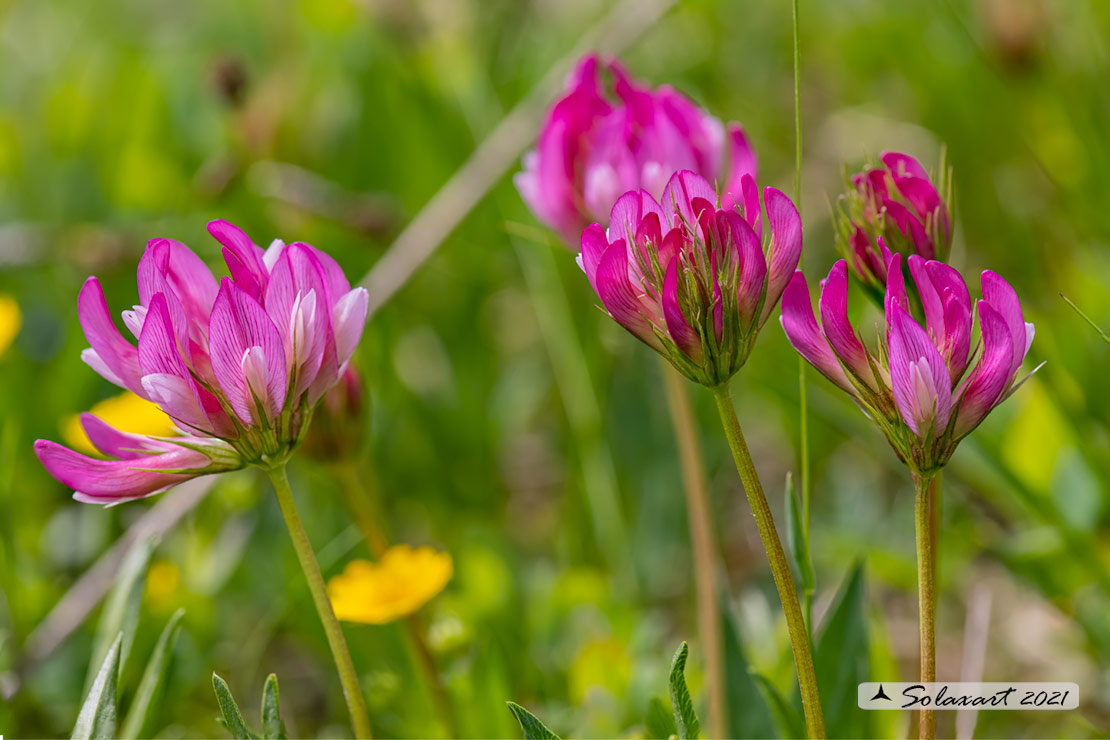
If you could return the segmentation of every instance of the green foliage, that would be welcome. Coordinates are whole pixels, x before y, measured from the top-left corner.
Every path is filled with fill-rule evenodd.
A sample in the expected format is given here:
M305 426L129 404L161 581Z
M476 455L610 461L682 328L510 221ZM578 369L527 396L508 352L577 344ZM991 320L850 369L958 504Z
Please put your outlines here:
M269 674L264 685L260 711L263 734L261 738L249 729L235 700L226 682L218 674L212 673L212 683L221 712L220 722L232 735L235 740L285 740L286 732L279 708L279 689L276 674Z
M856 563L842 584L815 645L814 657L817 681L825 716L826 728L830 737L871 737L870 712L859 709L857 703L857 685L868 680L870 663L867 618L865 604L866 594L863 563Z
M518 704L509 701L505 702L523 730L526 740L560 740L559 736L550 731L541 721L526 709Z
M816 578L811 556L809 534L805 526L798 493L795 488L792 475L788 472L786 478L784 499L786 516L787 543L793 565L799 577L801 590L805 594L812 594L816 588Z
M81 709L71 735L72 740L110 740L114 738L117 724L117 687L120 661L121 645L123 637L121 632L109 647L108 652L94 677L92 684Z
M221 712L221 723L232 735L235 740L259 740L258 736L253 733L247 728L241 712L226 682L218 674L212 673L212 682Z
M279 708L279 694L277 676L271 673L267 678L264 687L261 712L264 740L285 740L286 736L284 724L281 718Z
M693 740L698 737L700 730L699 722L686 684L684 670L689 651L687 643L683 641L673 657L669 680L670 692L673 714L679 740Z
M721 616L723 623L722 630L725 656L726 700L729 707L729 736L736 738L767 738L776 736L774 715L758 685L758 676L754 675L744 649L740 623L734 616L725 599L722 603ZM780 737L793 737L793 732L784 732L781 725L778 729Z
M120 643L119 667L121 672L127 662L139 618L139 612L148 567L156 542L152 537L134 543L125 557L103 610L94 643L93 658L89 666L89 674L85 684L90 686L95 676L94 672L118 637L122 636Z
M148 723L150 712L157 704L164 692L166 678L180 629L184 610L179 608L173 615L163 630L149 659L119 737L125 740L142 737L144 728Z

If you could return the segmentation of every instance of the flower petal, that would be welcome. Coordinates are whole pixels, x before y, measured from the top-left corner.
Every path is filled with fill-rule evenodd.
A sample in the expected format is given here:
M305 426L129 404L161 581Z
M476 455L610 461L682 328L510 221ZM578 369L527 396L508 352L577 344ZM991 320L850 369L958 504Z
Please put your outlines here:
M141 383L141 371L139 365L137 349L124 338L111 319L104 294L97 278L91 277L85 281L78 298L78 314L83 331L96 357L91 363L92 354L85 359L93 369L106 368L112 377L102 374L107 379L146 398Z
M829 345L843 363L848 366L859 379L874 390L878 389L870 366L865 348L859 339L847 316L847 299L848 283L846 262L842 259L835 263L824 282L819 301L821 324Z
M700 338L695 329L690 325L682 311L678 296L679 257L674 255L667 266L664 281L662 300L662 309L668 333L680 350L695 362L700 363L703 357L701 342Z
M603 305L614 320L651 347L662 352L662 346L654 332L651 323L646 316L643 301L629 281L627 248L625 240L621 239L614 242L607 250L603 256L597 272L597 293Z
M736 123L730 123L727 128L728 140L729 171L727 181L721 196L722 208L730 209L740 207L743 211L745 202L742 182L745 176L752 178L753 182L757 175L757 158L741 126Z
M798 265L802 246L802 225L800 215L792 201L780 191L768 186L764 191L764 200L766 207L771 238L767 288L760 320L760 326L770 316L784 289Z
M791 344L805 359L829 379L854 396L856 392L820 329L814 315L808 286L801 270L796 270L783 292L780 321Z
M712 186L701 176L689 170L682 170L673 174L664 190L661 205L667 223L670 227L683 226L688 229L695 228L698 223L698 215L693 208L694 198L700 198L712 204L717 202L717 195Z
M224 278L211 315L209 337L212 368L216 379L236 414L246 424L257 423L254 403L243 369L243 362L247 352L256 347L261 348L267 372L265 389L255 388L256 394L265 394L269 407L265 409L270 419L276 418L284 405L286 390L285 351L281 335L261 305L232 279Z
M210 461L203 453L179 447L172 451L145 456L141 459L105 460L88 457L48 440L37 440L34 446L35 453L48 472L60 482L75 490L74 499L87 503L114 504L145 497L161 491L196 476L188 474L162 472L168 470L177 470L206 467Z
M1013 338L1005 318L986 301L981 299L978 304L980 330L983 340L983 352L959 401L954 434L958 439L976 427L986 416L1014 377L1012 366L1013 350Z
M576 262L586 275L592 288L597 292L596 279L597 270L603 255L609 245L604 229L597 222L589 226L582 232L581 241L581 250Z
M988 269L981 273L982 298L1002 317L1011 334L1012 346L1012 358L1010 372L1011 376L1019 369L1027 353L1033 337L1033 326L1025 322L1018 297L1012 286L1000 276Z
M894 398L903 419L913 432L921 439L940 434L947 426L951 409L951 381L949 371L927 332L900 306L894 305L889 336L889 365Z

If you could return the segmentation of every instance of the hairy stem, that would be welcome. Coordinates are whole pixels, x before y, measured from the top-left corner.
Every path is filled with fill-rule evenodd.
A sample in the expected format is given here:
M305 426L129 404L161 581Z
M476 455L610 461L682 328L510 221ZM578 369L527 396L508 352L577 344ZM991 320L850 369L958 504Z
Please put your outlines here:
M292 542L326 635L336 666L351 719L355 737L361 740L371 738L372 734L363 695L359 686L358 677L341 628L327 595L325 582L297 509L287 477L285 465L281 464L269 471L281 510L291 537Z
M932 500L932 476L926 477L915 474L915 532L918 581L920 644L920 683L931 683L936 681L935 654L935 623L936 603L934 545L935 539ZM936 730L935 711L931 709L922 709L919 714L919 739L933 740Z
M792 646L806 721L807 733L810 738L825 738L825 731L809 637L788 562L763 489L741 429L726 382L713 390L725 434L751 507L781 601Z
M706 662L708 698L708 727L711 737L722 738L728 735L728 707L725 696L725 677L720 612L716 579L717 565L705 474L700 441L684 381L669 363L662 361L661 365L667 399L679 452L693 555L698 627Z

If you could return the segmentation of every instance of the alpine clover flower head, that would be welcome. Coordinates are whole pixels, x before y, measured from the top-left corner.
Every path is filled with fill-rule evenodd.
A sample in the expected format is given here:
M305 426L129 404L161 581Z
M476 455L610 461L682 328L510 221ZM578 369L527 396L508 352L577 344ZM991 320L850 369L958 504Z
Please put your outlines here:
M880 298L886 290L888 250L908 255L915 254L927 260L946 262L952 242L952 203L949 171L942 163L937 184L933 183L923 166L914 157L895 152L881 154L882 165L851 175L849 191L840 197L837 241L838 247L853 271L875 298Z
M797 270L783 294L781 322L792 345L812 365L853 397L864 413L878 425L901 460L916 474L931 474L945 465L961 440L1022 383L1014 381L1035 335L1033 325L1025 321L1016 292L1003 278L988 270L981 274L982 298L973 304L963 278L952 266L910 254L907 263L919 296L924 324L913 317L901 263L904 255L894 253L886 262L885 320L875 352L866 348L847 316L847 265L839 259L823 282L819 300L820 326L814 316L808 287L802 272ZM973 333L977 316L979 329L973 345Z
M77 298L79 318L90 347L81 358L106 379L161 407L182 434L175 436L149 436L119 431L90 413L81 418L90 443L109 459L94 459L47 440L36 441L35 452L52 476L74 489L78 501L113 504L154 494L192 477L256 464L266 468L284 461L302 439L315 406L342 375L362 333L369 300L364 288L352 289L335 260L306 243L285 244L277 239L264 252L242 231L226 221L212 221L207 229L221 244L230 275L219 281L186 245L165 238L151 241L138 265L138 304L123 313L123 322L137 341L137 346L124 337L113 322L98 279L90 276Z
M727 127L668 85L653 90L634 81L616 60L604 61L592 54L582 58L569 77L565 93L550 110L541 129L535 149L524 155L523 170L513 178L523 199L539 220L560 233L568 245L576 244L583 228L591 222L604 220L619 196L629 191L643 189L658 200L673 172L691 169L710 182L725 181L723 196L738 195L742 175L756 176L756 158L739 124L731 123ZM612 91L603 86L601 74L606 70L612 79Z
M674 173L663 192L661 203L645 190L626 192L613 206L607 231L595 223L583 231L578 262L611 318L665 357L689 379L713 388L729 380L745 363L759 331L777 303L798 262L802 243L802 228L798 211L788 197L770 186L763 191L767 217L766 239L757 187L751 175L744 175L739 199L729 196L719 209L717 194L707 181L690 170Z

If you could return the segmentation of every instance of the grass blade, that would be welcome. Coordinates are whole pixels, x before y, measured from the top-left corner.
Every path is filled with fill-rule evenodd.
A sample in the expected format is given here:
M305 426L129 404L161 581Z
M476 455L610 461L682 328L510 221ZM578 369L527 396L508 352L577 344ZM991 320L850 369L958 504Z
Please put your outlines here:
M71 736L72 740L109 740L114 737L117 723L116 695L120 661L122 634L118 634L108 649L107 653L96 674L80 711Z
M276 675L271 673L267 678L264 687L261 712L264 740L285 740L286 736L284 725L280 716L278 683Z
M130 707L120 735L123 740L130 740L140 737L148 719L148 715L152 707L156 706L163 689L184 613L184 609L178 609L172 616L160 635L145 669L134 699Z
M249 730L226 682L214 672L213 675L213 686L221 711L224 725L232 734L235 740L258 740L257 736Z

